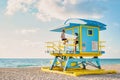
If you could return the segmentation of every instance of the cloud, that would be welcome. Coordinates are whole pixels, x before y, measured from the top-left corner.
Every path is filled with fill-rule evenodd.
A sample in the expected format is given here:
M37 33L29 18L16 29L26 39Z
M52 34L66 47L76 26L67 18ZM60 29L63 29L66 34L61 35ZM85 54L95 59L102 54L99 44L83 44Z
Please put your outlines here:
M31 4L32 5L33 4L35 0L8 0L6 9L6 13L4 14L8 15L12 15L16 12L18 11L27 12L29 9Z
M37 29L26 29L16 30L15 33L20 34L18 33L23 34L35 33L39 31L41 29L35 28Z
M119 22L115 22L111 25L114 26L113 29L115 27L119 29L120 29L120 23Z
M102 8L103 8L102 6L98 5L97 2L94 2L95 3L97 4L92 5L94 4L93 3L93 1L83 0L63 0L65 1L57 0L54 1L50 0L45 1L47 0L40 0L37 5L38 11L39 11L36 16L40 19L45 20L43 21L47 20L49 21L54 18L57 19L64 20L68 18L79 18L77 17L84 18L99 18L103 17L103 14L102 13L104 12ZM45 4L48 3L47 5Z
M102 18L106 8L103 4L106 0L95 0L97 1L91 0L8 0L6 11L6 14L9 15L13 15L15 12L20 11L24 12L28 12L33 11L30 13L34 13L35 16L39 19L43 21L51 21L53 19L66 20L64 19L71 18ZM34 11L35 9L35 13Z
M29 46L33 47L42 47L43 49L44 43L43 42L37 41L25 40L22 41L22 46L27 47L31 47ZM40 46L40 45L41 45L42 46Z

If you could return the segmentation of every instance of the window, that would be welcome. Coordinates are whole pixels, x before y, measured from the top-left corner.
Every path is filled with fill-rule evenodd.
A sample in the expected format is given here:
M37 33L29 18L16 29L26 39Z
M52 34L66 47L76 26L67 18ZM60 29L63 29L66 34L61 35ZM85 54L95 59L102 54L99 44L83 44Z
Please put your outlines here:
M87 34L89 36L93 36L93 29L88 29Z

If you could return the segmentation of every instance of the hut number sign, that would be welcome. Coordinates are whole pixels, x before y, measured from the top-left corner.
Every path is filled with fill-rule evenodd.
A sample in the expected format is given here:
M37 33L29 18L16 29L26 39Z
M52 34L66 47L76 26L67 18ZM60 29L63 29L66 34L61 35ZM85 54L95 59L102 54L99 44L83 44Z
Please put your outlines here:
M98 42L96 41L92 41L92 51L98 51Z

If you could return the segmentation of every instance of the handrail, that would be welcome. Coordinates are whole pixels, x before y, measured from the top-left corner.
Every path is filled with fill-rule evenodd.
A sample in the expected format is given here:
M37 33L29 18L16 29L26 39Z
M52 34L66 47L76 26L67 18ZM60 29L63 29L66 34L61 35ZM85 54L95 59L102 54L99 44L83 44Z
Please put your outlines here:
M69 47L73 47L74 49L75 45L74 42L74 38L67 38L68 42L68 43L64 44L64 41L57 41L45 42L46 44L47 50L58 51L67 51L65 50ZM72 41L73 42L71 42L71 41ZM69 41L70 41L70 42L69 42Z
M106 41L99 41L99 43L106 43Z
M73 38L68 38L67 37L68 41L70 40L73 41L75 39Z
M104 49L105 47L104 43L107 41L99 41L99 51L102 51L103 47Z

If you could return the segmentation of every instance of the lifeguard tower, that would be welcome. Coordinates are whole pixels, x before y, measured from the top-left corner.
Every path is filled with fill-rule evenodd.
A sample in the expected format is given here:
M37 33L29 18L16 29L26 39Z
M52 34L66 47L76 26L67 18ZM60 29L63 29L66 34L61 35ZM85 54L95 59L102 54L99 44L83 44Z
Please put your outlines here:
M102 49L105 47L104 44L105 41L100 41L100 31L106 30L106 25L100 22L95 21L91 20L81 19L69 19L67 20L66 20L63 26L59 28L51 30L51 31L56 32L62 32L63 28L64 29L66 34L71 35L71 37L67 37L68 41L68 42L65 43L67 44L63 44L63 41L59 40L61 41L46 42L47 52L51 54L50 55L54 56L54 60L51 62L51 66L49 67L43 67L42 70L47 71L60 73L70 75L77 76L87 74L100 74L111 73L115 73L115 71L108 71L101 69L100 59L98 57L105 53L106 52ZM78 35L78 43L79 44L75 45L74 38L74 34L77 33ZM72 22L70 22L74 20L75 20L86 22L83 24ZM94 69L89 68L88 65L95 67ZM76 46L76 51L75 49Z

